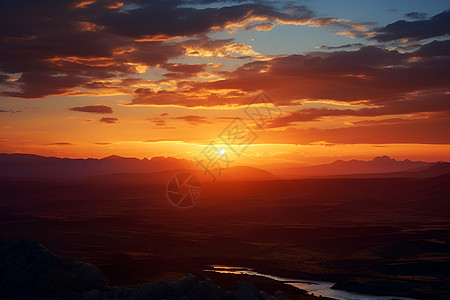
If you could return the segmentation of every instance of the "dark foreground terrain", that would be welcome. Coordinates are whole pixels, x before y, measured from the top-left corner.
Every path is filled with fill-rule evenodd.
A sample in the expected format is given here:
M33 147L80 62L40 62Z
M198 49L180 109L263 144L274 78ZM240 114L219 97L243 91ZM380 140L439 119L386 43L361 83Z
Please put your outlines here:
M165 281L161 280L139 285L124 287L117 287L111 286L103 274L93 265L71 259L66 259L52 253L46 249L35 240L23 240L11 242L0 240L0 265L2 271L0 275L0 298L40 299L141 299L156 300L160 299L193 300L261 300L314 299L315 297L303 294L293 287L291 288L295 295L288 295L281 291L276 291L273 296L257 289L251 284L245 281L236 281L232 289L227 292L207 278L195 276L190 274L176 282ZM268 287L275 287L270 282ZM287 289L282 284L282 289Z
M211 279L225 290L233 290L237 280L251 281L258 289L272 295L280 289L292 298L303 297L301 291L274 281L252 276L219 274L203 271L210 265L225 265L250 267L261 273L293 278L336 282L335 288L376 295L393 295L423 299L440 299L450 294L450 175L445 175L429 179L384 178L380 179L310 179L285 181L221 182L205 185L203 198L197 207L190 209L176 209L166 201L165 184L149 183L145 175L134 176L124 175L123 179L107 180L35 180L3 179L0 183L1 198L0 237L8 240L35 239L53 252L95 265L109 280L111 286L138 285L159 280L179 280L188 274Z

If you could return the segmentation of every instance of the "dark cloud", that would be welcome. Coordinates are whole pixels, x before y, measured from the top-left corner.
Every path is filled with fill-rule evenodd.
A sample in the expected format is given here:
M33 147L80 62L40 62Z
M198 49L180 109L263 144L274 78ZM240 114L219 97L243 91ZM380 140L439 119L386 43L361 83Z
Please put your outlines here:
M22 111L16 110L11 110L13 109L9 110L0 109L0 113L14 113L12 114L17 113L21 112Z
M99 105L94 105L79 107L74 107L69 109L73 111L84 112L92 113L107 114L112 114L113 112L112 107L102 104L97 104Z
M54 143L50 143L45 145L52 146L70 146L74 145L74 144L67 142L58 142Z
M3 91L1 95L6 96L35 99L51 95L74 94L71 89L87 81L86 79L79 76L68 74L47 74L35 72L24 72L19 79L15 82L16 86L21 91Z
M186 88L182 91L167 91L165 90L156 92L150 89L140 88L136 89L132 101L127 105L172 105L190 107L196 107L200 106L209 107L234 104L235 105L240 105L249 103L253 96L246 93L237 93L233 91L223 94L219 94L210 89L206 91L204 87L195 87L193 88ZM186 83L187 86L191 85L198 85L194 82L190 83Z
M150 118L146 120L153 122L156 126L157 128L164 129L172 129L176 127L168 127L168 119L173 120L182 120L186 122L191 125L209 124L212 122L209 122L207 117L194 115L190 115L173 117L169 117L169 113L162 113L162 114L156 117Z
M401 143L440 144L450 144L450 136L447 129L450 128L450 119L448 115L447 116L438 118L406 119L399 121L394 120L375 123L357 124L350 126L329 129L309 128L287 128L283 130L271 131L267 131L260 138L259 142L264 143L271 143L283 140L283 142L297 144L310 144L316 142L322 142L340 144L378 144Z
M416 51L403 53L395 50L388 50L373 46L364 47L355 51L316 52L305 55L292 55L264 61L256 61L245 64L231 72L220 72L224 79L206 82L179 82L178 90L164 91L154 91L150 89L137 88L131 104L172 105L180 105L188 107L226 105L234 104L245 105L250 101L254 93L265 89L281 105L298 105L298 99L320 100L325 99L347 102L365 102L369 104L379 105L411 99L410 94L447 89L450 78L447 66L450 62L450 41L435 41L419 47ZM217 90L222 90L227 92L218 94Z
M374 46L364 47L356 51L337 51L329 53L315 53L308 55L293 55L275 59L248 63L225 75L225 79L212 82L196 83L194 87L201 90L235 90L245 93L251 93L262 90L266 91L282 105L296 105L299 99L310 99L314 100L329 99L347 102L363 101L374 104L380 104L404 99L407 94L422 90L433 90L446 89L450 80L450 75L447 67L450 62L450 56L433 56L434 53L441 54L442 50L431 50L447 44L443 42L439 44L429 44L424 46L422 51L432 56L419 58L421 49L410 53L403 53L393 50L386 50Z
M401 39L416 40L420 40L449 35L450 33L450 9L438 14L427 20L409 21L402 20L389 24L382 28L378 28L376 31L377 33L374 38L375 39L380 42L387 42Z
M263 4L263 2L242 4L222 7L217 8L211 7L200 9L192 7L186 7L184 1L162 1L140 2L141 6L139 8L126 11L121 11L109 12L106 14L98 15L96 23L103 25L110 31L118 35L131 36L152 36L157 35L180 36L193 36L209 32L212 29L222 29L231 24L240 22L250 18L263 18L269 20L277 20L287 22L299 22L311 19L315 14L305 7L300 7L295 11L291 11L291 13L285 13L270 5Z
M100 121L102 123L109 124L113 124L118 122L119 120L116 118L109 117L107 118L101 118Z
M184 2L187 4L203 4L220 3L237 3L248 2L248 0L185 0Z
M105 142L97 142L93 144L100 145L109 145L113 143Z
M0 84L4 83L8 82L6 81L11 77L9 76L4 74L0 74Z
M347 44L339 46L329 46L323 45L319 48L321 49L326 50L336 50L352 48L360 48L365 46L364 44L360 43L355 43L351 44Z
M158 128L166 129L167 127L167 121L166 121L169 114L167 113L161 113L160 115L156 117L149 118L146 120L150 121Z
M406 12L405 17L408 18L416 20L421 20L426 18L427 17L427 13L419 12L409 12L411 13L407 13Z
M450 40L446 40L444 41L433 41L419 48L415 53L415 55L422 57L430 58L435 57L441 57L450 56Z
M386 119L380 119L382 120L377 119L373 120L371 119L359 121L357 121L349 122L353 125L371 125L390 124L397 124L408 123L417 121L416 119L412 119L394 118L390 118Z
M297 7L288 14L273 6L260 3L239 3L242 1L223 1L229 3L221 8L194 6L205 1L124 0L122 5L103 0L87 2L72 0L65 1L49 0L44 1L22 0L0 2L0 72L5 73L0 76L0 83L9 85L0 95L25 98L40 98L52 95L73 95L85 93L81 88L91 91L102 90L112 90L122 93L132 93L125 88L112 86L108 81L117 78L142 73L147 68L165 64L170 59L183 55L187 47L181 42L169 42L174 37L198 37L212 31L222 30L229 26L239 26L244 20L247 25L258 19L291 23L308 21L315 14L305 7ZM7 82L9 74L22 73L21 78L14 82ZM185 76L193 73L174 72L166 74L167 78Z
M160 66L163 68L169 71L169 73L165 73L162 75L170 79L183 79L188 78L194 76L199 73L207 71L206 70L206 64L175 64L173 63L169 64L170 63Z
M328 99L346 102L365 102L385 107L392 102L409 100L408 94L421 91L440 90L448 86L449 41L436 41L422 46L417 44L406 53L374 46L364 47L358 43L332 47L326 45L321 48L332 51L280 57L261 57L261 61L247 63L233 71L214 70L206 64L182 64L168 63L172 59L186 54L194 56L249 57L244 49L232 39L213 40L207 37L207 33L233 28L265 30L260 25L269 26L273 23L294 24L310 24L316 26L334 27L351 36L367 36L370 23L345 21L335 18L316 18L308 7L291 4L280 7L281 3L235 1L205 8L200 1L125 0L123 6L101 0L91 2L46 0L46 1L19 0L0 2L0 20L3 29L0 33L0 81L5 88L0 95L33 99L54 95L83 95L87 93L121 93L133 95L132 104L199 106L234 105L246 105L257 91L266 90L283 105L297 105L301 99ZM393 40L403 38L419 39L423 36L440 36L448 33L448 10L428 20L408 22L400 21L379 29L375 38L379 40ZM163 80L153 81L135 78L150 68L167 69ZM204 72L221 76L222 80L196 82L193 78ZM146 83L162 85L171 81L177 82L169 91L142 87ZM72 110L99 113L110 113L78 107ZM13 73L22 73L18 81L10 80ZM159 126L166 126L167 120L155 120ZM301 118L313 118L311 114L302 114ZM177 37L188 37L182 40L172 40ZM352 51L356 46L362 49ZM229 51L237 51L232 56Z
M152 120L152 122L157 126L166 126L167 124L168 123L164 120L158 119Z
M320 120L325 117L336 116L341 116L374 117L390 115L408 114L433 112L450 112L450 95L443 92L429 92L415 95L409 99L390 102L378 107L357 109L341 109L319 108L309 108L289 113L288 115L275 119L267 126L268 128L283 127L289 126L296 122L304 122Z
M171 119L182 120L183 120L192 125L206 124L212 122L207 121L207 117L194 115L187 115L185 116L174 117Z

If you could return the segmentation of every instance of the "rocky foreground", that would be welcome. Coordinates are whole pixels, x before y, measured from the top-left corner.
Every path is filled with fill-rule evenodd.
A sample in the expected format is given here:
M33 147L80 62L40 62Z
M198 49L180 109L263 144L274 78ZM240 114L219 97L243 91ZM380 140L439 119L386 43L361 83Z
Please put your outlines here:
M159 281L133 287L111 287L102 272L93 265L75 260L66 259L52 253L34 240L8 241L0 240L0 298L67 299L166 299L189 300L214 299L241 300L283 300L288 298L281 292L277 292L272 296L258 290L250 283L243 281L239 281L232 290L227 292L208 279L196 277L190 274L177 282Z

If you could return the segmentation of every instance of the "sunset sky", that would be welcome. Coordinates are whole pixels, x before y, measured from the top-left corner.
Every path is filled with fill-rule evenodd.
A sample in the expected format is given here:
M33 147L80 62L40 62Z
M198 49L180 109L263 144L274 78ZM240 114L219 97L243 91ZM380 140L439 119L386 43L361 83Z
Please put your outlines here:
M234 118L241 117L258 137L240 158L238 163L256 165L286 163L323 163L341 159L371 159L376 156L387 155L399 159L434 161L450 159L450 5L447 0L347 1L322 0L282 1L125 0L121 1L0 0L1 39L0 52L0 153L29 153L50 156L82 158L116 155L137 157L168 156L191 159L220 134ZM261 92L265 92L282 111L262 129L254 125L243 109Z

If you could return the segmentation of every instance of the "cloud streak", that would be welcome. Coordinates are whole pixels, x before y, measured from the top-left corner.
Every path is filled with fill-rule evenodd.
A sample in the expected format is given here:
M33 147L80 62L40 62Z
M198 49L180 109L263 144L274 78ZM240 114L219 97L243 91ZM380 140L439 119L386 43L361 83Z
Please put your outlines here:
M101 114L111 114L114 112L113 111L112 107L103 104L100 104L96 105L87 106L79 107L74 107L70 108L70 110L80 112L94 113Z
M101 123L110 124L114 124L119 122L119 119L110 117L106 117L108 118L101 118L100 121Z

